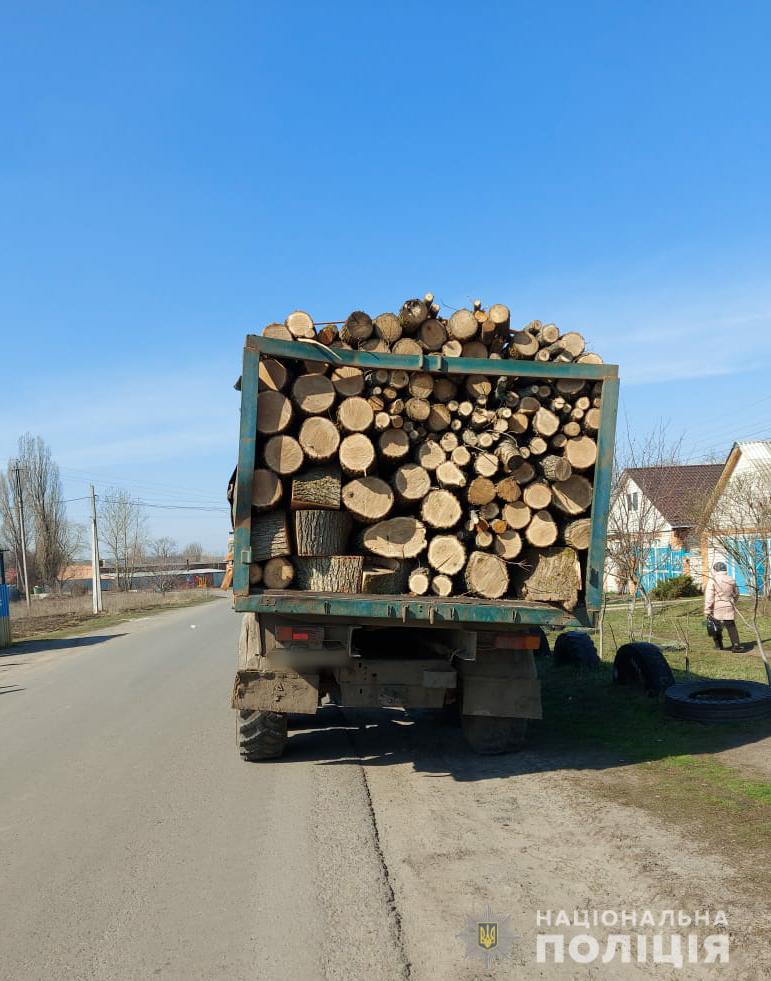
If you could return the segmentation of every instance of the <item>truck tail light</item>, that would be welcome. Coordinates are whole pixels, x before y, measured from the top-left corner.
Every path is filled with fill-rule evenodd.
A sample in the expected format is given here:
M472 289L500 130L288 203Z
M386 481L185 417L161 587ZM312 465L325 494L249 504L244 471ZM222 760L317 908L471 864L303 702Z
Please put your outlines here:
M501 633L494 636L494 647L498 649L521 650L538 650L541 643L540 635L528 633Z
M282 644L301 644L309 646L320 647L323 642L323 629L318 627L313 627L298 625L283 625L277 627L276 634L277 640Z

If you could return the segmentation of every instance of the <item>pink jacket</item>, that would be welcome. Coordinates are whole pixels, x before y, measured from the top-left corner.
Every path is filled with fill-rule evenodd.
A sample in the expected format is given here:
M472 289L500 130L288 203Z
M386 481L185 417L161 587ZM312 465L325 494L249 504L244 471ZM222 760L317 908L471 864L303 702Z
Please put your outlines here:
M735 580L725 572L712 573L708 582L705 593L705 603L704 607L705 615L711 615L718 620L735 620L736 614L736 603L738 596L738 590Z

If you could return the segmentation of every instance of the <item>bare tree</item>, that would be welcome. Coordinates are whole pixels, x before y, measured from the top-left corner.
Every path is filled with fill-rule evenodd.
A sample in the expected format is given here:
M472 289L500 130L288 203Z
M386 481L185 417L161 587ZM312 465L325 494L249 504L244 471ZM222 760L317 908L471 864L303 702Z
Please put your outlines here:
M681 440L670 440L665 427L661 426L647 435L639 437L632 434L627 424L626 432L617 445L608 522L607 555L609 576L616 580L621 590L629 594L628 625L630 640L633 633L633 621L637 598L641 597L645 605L650 625L652 621L652 605L644 583L644 573L652 571L650 563L661 536L668 525L653 503L657 490L666 488L668 479L666 468L678 464L680 456ZM629 470L646 469L646 489L636 492L631 489Z
M22 470L25 503L29 506L34 530L34 555L37 574L44 585L49 588L57 586L63 569L69 562L68 549L70 538L62 492L59 469L53 458L49 447L42 438L24 434L18 441L18 455Z
M176 588L178 579L170 574L178 563L178 548L176 542L169 537L162 537L149 543L147 550L147 555L150 565L150 571L156 590L165 593Z
M768 475L755 471L733 474L705 516L703 526L709 545L739 571L749 592L752 603L750 619L738 611L740 618L751 627L759 651L763 659L770 685L771 672L758 625L758 619L761 599L771 597L771 480Z
M13 553L17 579L17 586L21 592L22 582L22 539L20 527L16 483L11 464L9 461L6 474L0 473L0 543ZM33 566L32 557L28 548L28 568Z
M67 579L67 568L76 562L81 555L87 542L87 526L67 520L64 527L60 544L63 559L63 563L56 580L57 588L60 592Z
M114 563L116 572L116 585L119 590L126 591L131 590L137 569L142 560L146 538L146 528L147 520L141 503L132 498L127 491L111 489L106 494L100 506L100 536L106 543L108 552Z
M203 546L197 542L192 542L184 547L181 554L183 558L190 562L201 562L204 552Z

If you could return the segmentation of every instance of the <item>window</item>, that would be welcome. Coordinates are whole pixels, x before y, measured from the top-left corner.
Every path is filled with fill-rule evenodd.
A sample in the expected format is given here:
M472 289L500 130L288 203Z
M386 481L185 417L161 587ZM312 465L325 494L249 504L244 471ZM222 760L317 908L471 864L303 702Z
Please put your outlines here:
M635 491L626 495L627 501L627 506L629 511L638 511L638 492Z

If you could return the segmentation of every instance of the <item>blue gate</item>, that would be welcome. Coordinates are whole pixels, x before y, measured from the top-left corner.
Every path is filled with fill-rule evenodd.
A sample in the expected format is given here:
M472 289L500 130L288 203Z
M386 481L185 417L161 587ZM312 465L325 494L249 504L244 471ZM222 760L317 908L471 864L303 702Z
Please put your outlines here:
M650 548L647 555L642 578L642 586L646 592L650 592L659 582L677 577L683 574L685 557L689 554L685 549L674 549L668 546Z

